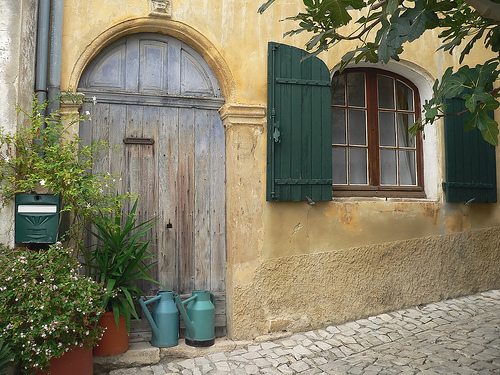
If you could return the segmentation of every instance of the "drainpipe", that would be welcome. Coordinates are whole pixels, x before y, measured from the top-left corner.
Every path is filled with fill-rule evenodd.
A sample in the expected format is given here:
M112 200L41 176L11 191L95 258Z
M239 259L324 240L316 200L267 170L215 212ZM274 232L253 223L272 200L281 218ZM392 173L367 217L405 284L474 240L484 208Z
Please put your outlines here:
M64 1L62 0L52 0L50 44L49 70L48 87L48 98L49 102L48 109L49 115L59 110L60 106L59 100L61 81L61 67L62 45L63 12Z
M43 103L47 98L47 84L49 43L50 21L50 0L39 0L38 9L37 41L35 76L35 93L38 103ZM45 116L45 110L40 113L43 116Z

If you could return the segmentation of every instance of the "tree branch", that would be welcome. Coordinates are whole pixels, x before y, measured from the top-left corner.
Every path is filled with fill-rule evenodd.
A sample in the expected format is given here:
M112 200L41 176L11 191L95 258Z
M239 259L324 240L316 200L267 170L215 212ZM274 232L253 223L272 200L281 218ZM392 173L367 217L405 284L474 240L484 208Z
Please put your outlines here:
M500 3L496 3L490 0L464 0L468 5L476 9L484 18L488 18L498 22L500 22Z

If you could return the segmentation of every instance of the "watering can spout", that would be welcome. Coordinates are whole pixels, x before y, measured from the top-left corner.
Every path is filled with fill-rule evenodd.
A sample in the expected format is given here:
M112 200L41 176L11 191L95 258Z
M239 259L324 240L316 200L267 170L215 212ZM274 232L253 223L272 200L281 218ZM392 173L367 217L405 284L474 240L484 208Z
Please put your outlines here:
M185 308L184 305L188 303L197 297L196 295L191 297L187 299L183 302L177 294L175 297L176 304L184 322L186 326L189 336L194 337L195 337L195 328L189 317Z
M151 314L146 306L146 304L147 304L154 302L160 299L162 297L159 295L147 301L147 303L143 300L141 296L139 299L139 304L140 304L147 319L152 329L154 335L159 335L159 331L158 327Z

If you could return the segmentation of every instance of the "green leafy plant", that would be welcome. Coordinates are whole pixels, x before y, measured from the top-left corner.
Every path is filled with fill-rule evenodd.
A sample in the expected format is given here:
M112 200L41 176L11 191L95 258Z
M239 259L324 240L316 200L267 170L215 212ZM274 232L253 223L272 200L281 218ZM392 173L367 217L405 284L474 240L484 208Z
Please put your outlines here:
M0 248L0 337L8 342L14 354L16 363L20 363L23 373L33 373L36 369L47 370L50 364L50 359L59 357L73 346L82 347L93 347L102 333L96 324L103 311L102 304L111 294L102 285L87 277L80 276L78 272L80 265L78 261L72 257L72 250L63 247L61 243L57 243L44 250L36 251L21 249Z
M115 210L117 202L114 186L119 177L111 174L92 171L95 159L100 152L111 148L106 142L95 142L89 145L84 144L79 137L71 135L70 129L86 116L60 117L58 112L48 116L44 116L48 103L39 103L34 97L30 112L18 109L18 114L26 119L25 124L12 134L0 127L0 199L3 205L9 204L16 194L23 193L44 192L59 195L62 201L62 212L66 211L71 213L71 222L64 240L72 239L76 241L77 246L81 247L84 226L92 217ZM81 100L81 96L67 94L65 100Z
M132 208L128 214L123 214L119 207L114 215L104 215L99 218L93 218L93 224L96 230L91 230L91 234L99 242L86 250L87 265L90 271L90 276L98 282L103 282L108 290L114 292L113 296L104 301L104 306L107 311L113 311L114 317L118 327L119 314L126 318L127 331L130 331L130 320L132 315L139 320L134 303L134 299L144 294L134 282L140 280L156 281L147 273L156 262L145 263L145 261L153 257L147 250L151 240L144 240L143 236L154 226L156 219L151 219L144 222L137 223L136 212L138 202L137 198Z
M14 359L14 355L8 343L3 340L4 339L0 338L0 375L5 375L6 371L6 368L11 365Z

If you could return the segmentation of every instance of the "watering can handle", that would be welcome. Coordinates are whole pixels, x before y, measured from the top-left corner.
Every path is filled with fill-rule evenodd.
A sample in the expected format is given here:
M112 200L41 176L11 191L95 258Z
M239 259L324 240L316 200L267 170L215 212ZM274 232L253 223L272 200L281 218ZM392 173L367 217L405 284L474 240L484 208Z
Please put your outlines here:
M183 301L182 302L183 305L187 305L190 302L197 299L198 296L196 295L194 295L190 297Z
M143 300L144 305L147 305L160 299L161 297L162 296L157 296L155 297L150 299L146 301ZM142 301L142 296L141 299Z

